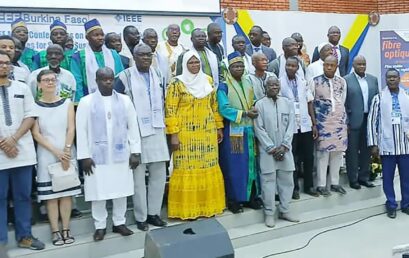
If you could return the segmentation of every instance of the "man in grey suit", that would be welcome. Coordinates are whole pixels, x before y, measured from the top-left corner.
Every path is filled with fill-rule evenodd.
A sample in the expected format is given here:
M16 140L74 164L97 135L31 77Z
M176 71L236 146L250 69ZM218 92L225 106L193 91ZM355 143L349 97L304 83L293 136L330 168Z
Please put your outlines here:
M370 105L374 96L378 94L378 81L376 77L366 73L366 61L364 57L359 55L354 59L353 64L354 72L344 77L347 83L347 89L346 108L348 119L348 146L346 154L346 160L347 170L350 186L351 188L360 189L362 185L368 187L374 187L374 185L367 180L369 180L370 150L367 145L367 119Z
M348 71L349 61L349 50L345 47L341 45L339 45L340 37L341 39L341 34L340 29L336 26L331 26L328 31L327 38L328 36L328 42L322 43L323 44L331 44L333 50L333 54L338 60L338 68L341 76L343 76L347 75ZM312 62L314 62L320 59L319 52L318 50L319 46L317 46L314 50L313 56L312 58Z
M276 59L276 52L271 48L267 47L262 44L262 39L263 31L261 27L256 25L251 28L249 35L248 34L251 43L246 46L246 53L252 57L253 53L260 52L260 51L264 54L265 54L268 60L268 62L270 62L275 59Z

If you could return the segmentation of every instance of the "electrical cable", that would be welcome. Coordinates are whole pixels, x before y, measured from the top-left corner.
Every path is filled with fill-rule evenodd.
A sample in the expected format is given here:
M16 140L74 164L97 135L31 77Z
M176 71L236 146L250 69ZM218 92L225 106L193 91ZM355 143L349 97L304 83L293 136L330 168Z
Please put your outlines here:
M291 253L297 251L299 251L309 246L312 241L313 240L317 237L323 234L333 231L341 229L352 226L361 222L369 219L375 217L385 214L387 212L381 212L383 213L376 214L363 218L351 223L333 228L322 231L318 233L311 237L305 245L297 248L284 251L270 254L262 257L262 258L266 258L284 254Z

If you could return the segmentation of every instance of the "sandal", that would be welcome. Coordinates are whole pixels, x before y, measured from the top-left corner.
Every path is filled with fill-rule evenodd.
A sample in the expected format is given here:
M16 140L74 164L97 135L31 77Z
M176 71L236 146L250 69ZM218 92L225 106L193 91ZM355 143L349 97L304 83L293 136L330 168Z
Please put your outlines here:
M52 232L52 244L55 246L60 246L64 245L65 242L60 232L58 231L54 231L56 232Z
M63 236L63 240L65 244L71 244L75 242L75 238L71 235L70 230L71 229L64 229L62 230Z

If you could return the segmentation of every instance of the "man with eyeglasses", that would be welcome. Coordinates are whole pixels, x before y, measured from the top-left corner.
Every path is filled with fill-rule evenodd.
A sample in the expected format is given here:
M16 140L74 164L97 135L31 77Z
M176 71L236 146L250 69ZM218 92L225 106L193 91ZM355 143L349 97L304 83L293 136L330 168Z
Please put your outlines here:
M12 37L11 37L7 35L2 35L4 36L0 36L0 49L6 52L9 56L12 61L14 60L15 58L15 43ZM12 63L12 68L9 74L11 80L14 80L26 83L28 77L30 73L27 69L24 68L17 65L14 65L13 62Z
M42 242L32 236L31 227L32 212L31 199L31 195L33 166L37 163L36 158L36 154L32 137L30 130L34 122L36 116L33 97L27 85L18 81L9 80L9 76L12 68L12 60L4 50L0 50L0 148L0 246L6 245L8 240L7 217L7 198L10 188L12 192L12 198L14 207L15 225L15 232L19 247L34 250L42 250L46 246Z
M38 69L32 72L27 81L27 83L30 87L34 97L36 99L40 98L41 94L37 87L37 75L43 70L51 70L55 72L57 76L57 90L56 94L60 95L61 98L66 98L73 99L76 89L76 83L75 79L73 75L70 71L60 67L64 59L64 50L60 45L56 44L52 44L47 48L46 53L47 62L48 66Z
M152 66L152 50L147 44L140 44L134 48L134 60L136 65L121 72L116 79L115 87L116 91L127 94L133 102L136 112L138 121L141 140L141 155L142 163L133 171L134 179L134 194L133 199L135 220L138 229L144 231L148 231L148 224L160 227L166 226L167 223L160 218L160 214L166 181L166 163L169 159L169 155L165 131L163 94L161 82L161 78L157 74ZM148 188L145 184L145 173L147 169L149 172Z

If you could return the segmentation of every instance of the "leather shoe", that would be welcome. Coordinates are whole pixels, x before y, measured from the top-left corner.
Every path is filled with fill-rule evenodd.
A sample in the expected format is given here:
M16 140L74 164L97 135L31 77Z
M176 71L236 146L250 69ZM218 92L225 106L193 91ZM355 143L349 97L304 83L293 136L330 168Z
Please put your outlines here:
M135 233L132 231L123 224L121 225L115 226L114 225L112 229L114 233L118 233L123 236L129 236Z
M359 184L366 187L371 188L375 187L375 185L374 184L367 181L358 181Z
M301 221L299 219L294 217L289 213L281 213L280 211L279 215L279 219L285 220L291 222L297 223Z
M331 191L337 192L344 195L345 194L347 193L343 187L339 185L331 185Z
M356 189L357 190L361 189L361 185L357 182L353 182L349 184L352 189Z
M406 214L409 215L409 207L405 208L401 208L403 209L401 211Z
M318 197L321 195L312 187L306 191L304 192L307 194L314 197Z
M97 229L94 234L93 237L94 241L100 241L104 239L106 233L106 229Z
M295 191L297 190L293 191L292 198L292 199L296 200L300 199L300 196L299 191Z
M327 189L326 187L317 187L317 192L321 195L325 197L329 197L331 194Z
M144 222L140 222L136 221L137 228L142 231L148 231L149 227L147 222L146 221Z
M167 224L168 223L164 221L157 215L148 215L147 218L147 223L148 223L154 226L159 227L165 227Z
M389 209L391 210L387 210L387 216L392 219L395 219L397 215L396 212L396 210Z
M270 228L276 227L275 226L275 219L273 215L266 215L265 218L265 225Z

